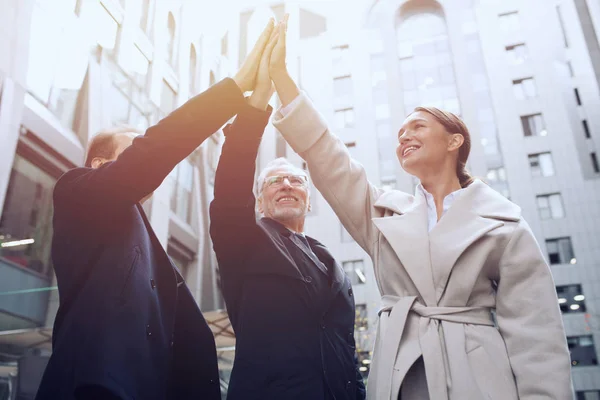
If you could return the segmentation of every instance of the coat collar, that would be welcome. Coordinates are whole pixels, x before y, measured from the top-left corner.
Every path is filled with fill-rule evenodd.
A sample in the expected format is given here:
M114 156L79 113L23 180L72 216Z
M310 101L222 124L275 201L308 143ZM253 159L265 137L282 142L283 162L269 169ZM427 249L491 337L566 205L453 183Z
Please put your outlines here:
M511 221L519 221L521 217L521 209L516 205L501 195L479 179L475 179L473 183L464 190L456 201L458 203L460 198L464 206L468 206L474 213L483 217ZM421 191L416 191L415 196L402 192L393 190L385 193L379 197L374 206L379 208L386 209L398 214L405 214L417 208L421 202L425 200L424 196Z
M475 180L457 199L431 232L428 232L427 207L424 194L418 190L415 197L398 191L387 192L378 199L374 206L393 212L391 216L373 219L374 223L386 238L411 278L416 288L427 305L437 305L442 297L453 267L460 256L469 246L490 231L504 225L505 221L519 221L521 212L518 207L479 180Z

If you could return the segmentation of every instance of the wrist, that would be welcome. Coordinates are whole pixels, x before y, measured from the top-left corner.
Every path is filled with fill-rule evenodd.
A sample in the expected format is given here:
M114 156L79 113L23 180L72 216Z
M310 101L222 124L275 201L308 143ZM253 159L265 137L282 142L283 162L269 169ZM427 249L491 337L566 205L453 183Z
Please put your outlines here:
M253 107L262 110L266 110L270 99L273 93L269 90L262 90L258 91L256 89L248 99L248 104Z
M244 80L236 74L233 78L232 78L242 93L246 92L247 91L244 84Z
M280 69L278 70L273 70L270 72L271 78L275 84L291 79L291 78L287 70L288 69Z

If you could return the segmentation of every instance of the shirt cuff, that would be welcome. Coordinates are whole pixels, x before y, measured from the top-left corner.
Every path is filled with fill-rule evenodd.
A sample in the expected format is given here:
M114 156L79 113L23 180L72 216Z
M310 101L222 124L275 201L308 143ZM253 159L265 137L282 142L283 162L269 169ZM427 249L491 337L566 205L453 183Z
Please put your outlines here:
M301 98L301 94L299 94L293 101L286 106L285 107L281 107L279 111L281 113L282 117L284 117L292 111L300 102Z

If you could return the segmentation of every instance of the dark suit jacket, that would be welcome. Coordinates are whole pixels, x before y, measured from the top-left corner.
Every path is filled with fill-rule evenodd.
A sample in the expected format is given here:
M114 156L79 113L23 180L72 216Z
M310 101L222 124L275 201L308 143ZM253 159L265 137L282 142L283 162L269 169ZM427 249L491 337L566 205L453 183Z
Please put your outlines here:
M346 399L363 399L365 395L364 386L356 365L354 335L354 303L351 285L343 271L323 245L312 238L307 238L314 252L327 268L326 291L319 294L319 300L311 299L311 279L303 275L301 270L308 271L305 267L317 268L292 240L290 231L277 222L266 218L257 221L255 215L255 198L252 191L255 171L255 161L261 137L270 113L250 109L247 113L239 114L234 123L225 129L226 138L215 179L215 197L210 209L211 221L210 231L219 264L223 292L232 325L236 334L236 355L229 385L228 400L274 399L297 400Z
M102 386L124 399L158 400L169 399L221 399L215 346L213 336L192 296L174 267L155 235L138 201L155 190L173 168L230 118L247 106L241 91L232 80L226 79L189 101L136 139L116 160L97 169L79 168L69 171L58 180L54 192L54 234L52 246L52 258L58 281L60 304L54 327L53 352L36 398L40 400L74 399L74 391L85 385Z

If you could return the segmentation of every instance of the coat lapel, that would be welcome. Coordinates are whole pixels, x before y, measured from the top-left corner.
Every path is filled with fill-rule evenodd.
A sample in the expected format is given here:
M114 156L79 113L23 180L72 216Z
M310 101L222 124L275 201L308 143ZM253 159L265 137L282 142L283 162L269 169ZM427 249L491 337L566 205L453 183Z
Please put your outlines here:
M331 254L324 245L314 239L308 237L315 252L318 257L327 268L328 277L331 279L331 287L332 299L336 296L343 286L346 275L341 266L339 265Z
M371 219L387 240L404 267L426 304L435 305L435 294L432 274L427 223L427 206L423 195L419 194L410 207L404 210L397 209L397 205L388 205L380 201L375 206L386 208L403 214Z
M301 240L292 233L289 238L312 262L318 270L322 272L323 274L327 275L327 271L325 266L323 264L314 253L311 249L307 248L305 244L300 241Z
M460 195L430 233L431 258L434 274L433 278L436 291L436 302L440 301L453 269L461 255L475 242L491 231L504 225L504 220L519 220L515 209L501 209L510 202L482 182L477 180L465 190Z
M276 247L284 258L288 263L290 267L282 267L278 265L277 268L272 268L267 272L286 276L304 281L304 278L294 259L283 242L283 236L289 236L290 232L287 229L277 222L268 218L263 218L258 221L258 226L260 226L270 238L272 242Z
M389 192L378 200L375 206L391 211L395 215L372 219L374 223L389 243L427 305L438 304L443 294L454 266L461 255L466 249L489 232L504 225L504 221L519 221L521 209L479 180L475 180L469 187L465 189L429 234L428 225L427 204L422 192L418 190L415 197L395 191Z

